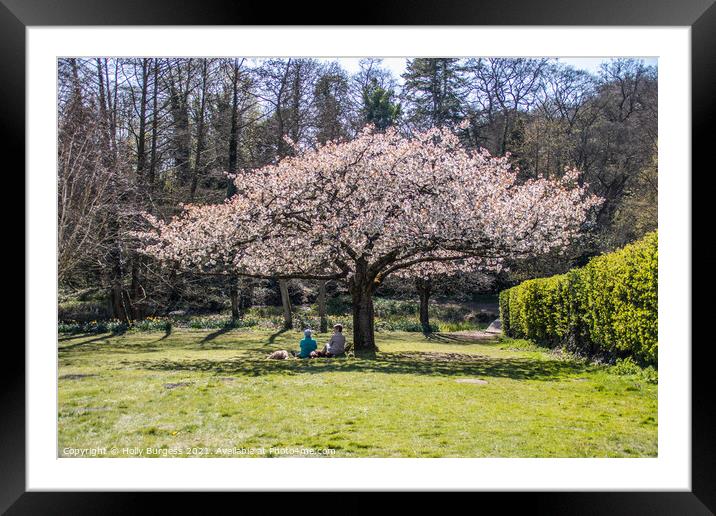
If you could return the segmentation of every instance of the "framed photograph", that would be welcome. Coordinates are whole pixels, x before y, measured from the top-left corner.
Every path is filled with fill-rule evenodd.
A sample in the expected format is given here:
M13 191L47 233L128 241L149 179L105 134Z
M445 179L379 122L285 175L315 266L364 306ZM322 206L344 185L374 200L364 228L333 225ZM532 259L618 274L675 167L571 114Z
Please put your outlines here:
M5 379L2 507L8 514L136 511L136 492L371 491L464 491L519 500L543 513L711 513L716 510L710 393L705 381L709 350L692 335L692 162L710 148L715 69L716 8L708 1L586 4L539 3L386 6L375 21L359 10L349 24L319 25L297 6L277 15L270 6L224 2L119 4L3 0L0 11L6 156L24 156L26 204L26 347Z

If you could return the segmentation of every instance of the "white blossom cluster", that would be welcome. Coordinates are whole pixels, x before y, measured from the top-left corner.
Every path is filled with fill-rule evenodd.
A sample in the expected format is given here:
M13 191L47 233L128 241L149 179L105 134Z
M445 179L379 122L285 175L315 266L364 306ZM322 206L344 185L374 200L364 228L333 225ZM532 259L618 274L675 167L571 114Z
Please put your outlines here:
M346 142L331 142L254 171L241 171L234 179L238 194L220 205L185 205L183 213L167 223L147 215L153 229L143 234L145 254L189 268L261 276L351 279L357 270L378 281L388 274L405 268L423 275L436 271L497 270L504 259L536 255L566 245L582 227L589 211L601 201L587 192L576 170L568 170L560 180L541 178L518 182L516 171L510 167L509 158L463 149L457 137L447 129L432 129L408 138L391 129L383 133L367 127L356 139Z

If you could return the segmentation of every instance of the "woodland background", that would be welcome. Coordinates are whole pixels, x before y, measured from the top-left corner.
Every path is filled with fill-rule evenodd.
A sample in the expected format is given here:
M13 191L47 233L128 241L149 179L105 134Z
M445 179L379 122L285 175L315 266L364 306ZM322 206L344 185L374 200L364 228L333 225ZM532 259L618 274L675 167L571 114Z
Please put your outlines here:
M530 278L562 273L593 257L639 239L657 228L657 69L636 59L607 60L595 74L548 59L407 59L403 77L394 77L379 59L363 59L358 72L351 74L337 61L313 59L183 58L67 58L58 60L58 263L60 320L116 319L127 322L178 311L195 314L231 311L236 318L251 305L279 305L287 295L294 304L313 303L319 291L316 282L291 279L282 290L277 280L215 277L164 268L139 252L132 232L142 228L142 211L166 220L179 212L184 203L218 203L233 194L234 185L226 176L272 163L294 152L286 137L307 149L328 140L352 139L367 123L382 129L393 125L405 134L435 126L453 127L467 148L484 148L497 155L509 153L522 178L560 176L568 166L580 169L593 192L604 199L593 228L564 253L517 265L491 278L465 276L433 285L433 296L470 301ZM417 297L415 284L395 279L382 286L378 294L386 298ZM329 302L339 300L342 286L329 282L326 286ZM464 130L458 127L464 119L470 123Z

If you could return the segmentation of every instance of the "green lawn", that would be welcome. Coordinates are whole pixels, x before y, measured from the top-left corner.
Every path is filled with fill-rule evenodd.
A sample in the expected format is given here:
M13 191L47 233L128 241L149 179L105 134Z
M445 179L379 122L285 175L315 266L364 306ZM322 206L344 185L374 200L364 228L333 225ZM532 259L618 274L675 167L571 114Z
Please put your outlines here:
M271 361L264 358L273 349L297 349L300 332L281 333L244 329L210 331L182 329L170 333L130 333L59 337L59 456L71 456L69 449L106 448L105 456L129 456L125 449L162 449L165 456L275 456L331 449L332 457L655 457L657 453L657 386L636 376L619 376L609 367L592 366L552 355L525 342L505 340L492 343L466 342L453 333L429 340L419 333L377 333L380 350L376 358ZM488 383L464 383L460 379L481 379ZM320 345L328 336L318 335Z

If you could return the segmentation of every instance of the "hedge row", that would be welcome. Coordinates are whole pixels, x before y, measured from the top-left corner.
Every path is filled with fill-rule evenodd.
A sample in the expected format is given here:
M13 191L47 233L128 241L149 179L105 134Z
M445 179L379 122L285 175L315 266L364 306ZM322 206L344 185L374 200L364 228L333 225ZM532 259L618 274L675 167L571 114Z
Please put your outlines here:
M641 240L612 253L593 258L587 265L553 277L529 280L500 293L500 314L504 333L512 337L529 339L539 344L552 347L563 346L572 351L593 356L622 357L630 356L644 364L657 365L658 337L658 234L654 232L647 235Z

